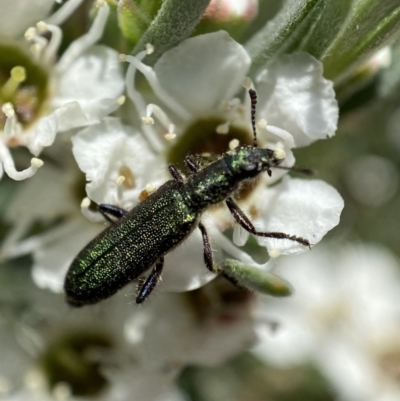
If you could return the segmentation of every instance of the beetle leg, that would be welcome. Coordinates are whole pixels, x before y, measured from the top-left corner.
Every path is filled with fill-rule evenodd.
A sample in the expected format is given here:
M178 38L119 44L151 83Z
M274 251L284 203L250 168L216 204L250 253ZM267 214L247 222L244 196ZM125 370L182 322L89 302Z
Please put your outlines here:
M226 199L226 203L231 213L236 221L247 231L256 236L271 238L282 239L288 239L299 243L305 246L308 246L311 250L311 245L309 241L301 237L293 236L285 233L277 232L261 232L256 230L256 229L250 220L234 201L231 197Z
M119 219L120 218L124 216L127 212L127 211L123 209L113 205L107 204L101 204L97 207L99 211L107 221L111 223L116 223L108 216L110 215Z
M137 304L143 303L148 297L154 289L158 282L160 278L163 269L164 261L164 257L161 256L156 263L156 264L149 276L147 278L145 282L141 287L138 295L136 299Z
M184 161L186 166L187 166L190 171L194 172L198 172L200 168L193 158L192 156L186 156Z
M171 164L169 164L168 167L169 171L171 175L174 179L175 180L183 184L185 183L185 179L183 175L181 172L179 172L181 171Z
M218 270L214 264L213 258L212 251L209 239L205 226L200 222L199 222L198 226L201 232L203 240L204 250L204 261L206 265L207 269L214 273L218 273Z

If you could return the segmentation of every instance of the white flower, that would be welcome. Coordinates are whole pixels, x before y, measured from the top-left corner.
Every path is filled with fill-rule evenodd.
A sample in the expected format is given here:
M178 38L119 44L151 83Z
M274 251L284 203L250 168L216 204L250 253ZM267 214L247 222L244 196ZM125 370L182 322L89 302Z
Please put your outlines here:
M234 286L223 278L219 278L199 289L181 294L154 294L147 304L145 308L136 311L125 323L125 335L127 340L132 346L132 352L137 359L150 366L185 366L189 365L212 366L218 365L242 351L247 349L256 341L253 311L258 299L253 293Z
M222 31L189 39L164 54L152 69L141 61L152 50L152 46L135 57L129 56L120 57L130 63L126 76L127 92L142 119L141 131L150 146L146 146L140 135L112 120L89 128L74 137L74 156L90 182L87 187L89 197L99 203L110 203L129 209L140 201L140 194L149 183L153 188L169 178L166 166L168 162L179 165L187 154L225 151L231 141L238 138L241 143L252 144L250 109L248 95L242 104L237 96L250 65L250 59L243 47ZM296 142L309 143L316 139L333 135L336 127L338 111L331 83L323 78L321 64L306 53L284 57L281 63L260 74L261 105L257 114L269 118L269 112L276 125L269 125L264 119L258 122L260 146L272 148L281 153L285 159L281 166L289 168L295 163L291 149ZM244 211L255 215L256 228L268 231L280 231L305 238L313 245L338 223L343 204L341 197L332 187L318 180L292 180L288 178L272 190L265 186L280 179L288 171L275 169L272 179L265 174L260 178L257 188L239 202ZM160 287L180 291L196 288L213 278L205 269L202 254L203 245L198 230L191 237L166 257L166 266L163 275L164 280ZM229 241L221 232L233 225L233 218L225 207L205 214L204 221L213 241L214 254L218 262L228 253L245 263L257 265L252 258ZM306 247L290 240L265 239L258 241L276 255L304 252ZM147 104L143 96L133 85L137 70L144 74L151 86L155 95L171 112L167 112L154 103ZM243 246L249 234L243 235L236 230L234 237L236 243ZM127 181L126 173L135 177L135 187L123 187ZM273 77L275 85L267 87L263 81L267 73ZM287 123L294 132L294 136L278 126ZM278 112L281 104L281 119Z
M278 270L293 285L295 292L293 297L278 301L272 300L263 306L268 309L268 315L280 324L274 335L261 329L259 333L263 341L253 350L257 355L265 358L268 362L286 366L314 360L344 399L351 401L387 401L400 399L400 384L398 374L398 368L400 361L400 288L399 263L391 253L384 249L373 245L359 246L353 247L349 246L341 249L317 248L310 253L296 257L296 264L291 261L292 257L281 258Z
M52 144L57 132L84 126L98 122L106 115L118 108L123 100L120 96L124 87L121 70L115 50L102 46L92 47L101 36L109 13L108 5L104 4L99 7L97 15L89 31L70 45L59 60L55 62L56 53L61 42L62 32L58 26L41 21L26 31L25 38L31 42L30 54L21 50L16 42L1 51L18 54L14 58L20 61L12 70L3 73L12 75L2 89L0 97L4 127L0 134L0 178L4 171L14 180L21 180L32 176L43 163L40 159L33 158L29 169L17 171L9 148L15 146L26 146L34 156L38 156L43 148ZM49 20L53 19L60 23L79 5L79 1L69 1ZM48 41L41 34L50 33L51 37ZM24 7L24 2L16 2L16 6ZM25 23L28 19L22 19Z
M3 312L0 322L0 338L2 342L2 357L0 361L0 398L10 400L77 400L92 399L126 401L134 395L145 401L166 400L182 400L174 382L180 367L155 365L152 369L148 364L134 359L132 347L125 339L124 330L125 321L134 311L125 298L117 296L97 310L81 308L70 313L64 301L64 297L39 290L9 267L2 269L2 284L5 280L10 283L6 292L2 287L1 296ZM23 292L18 298L5 301L5 294L22 290L18 283L24 281Z

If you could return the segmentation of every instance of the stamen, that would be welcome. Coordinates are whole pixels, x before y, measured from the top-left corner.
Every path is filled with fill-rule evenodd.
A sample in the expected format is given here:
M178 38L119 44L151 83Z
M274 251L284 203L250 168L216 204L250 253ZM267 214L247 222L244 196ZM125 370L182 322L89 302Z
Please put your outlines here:
M71 44L62 56L57 65L57 70L61 73L67 70L70 64L75 60L86 50L93 45L102 37L109 13L110 10L108 5L105 2L100 8L88 32L73 42Z
M119 176L117 180L117 186L123 184L125 189L131 189L135 188L136 184L136 181L135 176L131 169L127 166L125 165L120 167L119 172ZM122 184L118 184L119 180Z
M20 66L16 66L11 69L10 76L8 80L4 85L2 89L2 94L3 98L8 100L13 98L13 97L17 91L21 83L25 81L26 79L26 70L24 67Z
M145 190L149 195L153 193L157 190L157 187L155 185L151 184L147 184L145 188Z
M257 127L259 130L266 129L266 128L268 124L267 125L267 120L263 119L260 119L257 123Z
M40 58L40 56L44 48L39 44L37 43L35 43L31 45L29 49L31 53L35 58L37 60L41 59Z
M152 104L148 104L146 108L146 117L142 117L142 121L146 124L146 122L152 124L150 125L154 124L154 120L151 117L152 113L156 116L158 120L167 130L168 131L166 135L172 136L171 140L172 139L176 136L175 132L175 127L169 119L167 115L158 105Z
M37 22L37 28L40 33L51 32L51 38L48 43L45 51L44 58L43 62L47 63L48 62L54 60L57 52L60 46L62 39L62 30L58 26L46 23L43 21Z
M251 79L249 78L251 77L246 77L242 82L242 87L243 87L247 90L248 90L253 87L253 84Z
M282 142L278 142L274 151L274 155L277 159L281 160L285 158L286 157L286 153L284 149L284 145Z
M268 252L270 257L274 259L279 257L281 254L281 252L277 249L273 249Z
M88 209L91 203L91 200L87 197L86 197L82 199L81 206L80 204L81 209Z
M142 116L142 122L146 125L154 125L154 119L151 117L144 116L143 118Z
M229 149L232 150L233 150L239 146L239 144L240 144L238 139L232 139L229 143Z
M146 107L145 102L140 92L136 90L134 85L136 72L137 70L134 65L130 63L125 77L125 81L127 93L129 97L133 103L138 113L138 114L142 116L146 114ZM153 123L150 121L146 121L142 127L146 138L149 142L153 149L157 153L161 153L164 147L154 130L147 126ZM146 51L142 51L135 56L139 60L143 59L147 55ZM120 61L126 61L128 56L120 53L119 58Z
M121 176L118 177L116 181L117 186L121 186L124 182L126 179L125 177L121 175Z
M44 163L43 160L39 159L40 158L33 157L31 160L31 166L37 169L43 166Z
M151 43L147 43L146 45L146 49L147 55L151 55L154 51L154 47Z
M48 18L46 22L49 24L57 25L58 26L60 25L73 14L73 13L80 5L83 1L84 0L69 0L65 2L63 6L58 9L55 13Z
M5 115L7 118L3 130L5 137L9 139L16 136L18 129L18 124L14 108L12 104L8 102L2 106L2 110Z
M244 246L246 243L249 237L249 233L242 227L239 225L235 225L232 239L234 244L237 246Z
M164 135L164 138L167 140L172 140L176 138L176 134L172 132L168 132L168 133Z
M43 162L39 159L33 158L31 161L31 166L23 171L16 171L13 159L9 150L1 140L0 142L0 160L3 164L4 171L6 172L9 177L17 181L23 180L32 177L43 164Z
M136 55L136 57L127 55L126 60L144 75L148 81L154 92L160 100L167 104L170 109L178 116L182 119L187 120L190 118L190 113L182 106L162 88L154 71L152 67L148 66L141 62L142 57L140 60ZM145 56L147 53L145 50ZM138 53L141 54L142 52Z
M127 98L123 95L117 98L117 102L119 105L123 105L125 103L126 99Z
M37 34L37 30L35 27L31 27L27 29L24 35L25 39L28 41L33 41L33 42L38 44L40 47L42 49L46 47L48 43L47 39Z

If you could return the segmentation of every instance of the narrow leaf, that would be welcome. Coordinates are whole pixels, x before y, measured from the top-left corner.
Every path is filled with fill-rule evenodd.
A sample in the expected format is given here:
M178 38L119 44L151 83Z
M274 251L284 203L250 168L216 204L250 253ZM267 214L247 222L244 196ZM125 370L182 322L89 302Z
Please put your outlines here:
M156 17L133 50L133 55L144 49L147 43L151 43L155 49L154 53L146 58L147 64L154 64L163 53L168 50L177 45L191 34L203 15L210 1L211 0L165 0Z

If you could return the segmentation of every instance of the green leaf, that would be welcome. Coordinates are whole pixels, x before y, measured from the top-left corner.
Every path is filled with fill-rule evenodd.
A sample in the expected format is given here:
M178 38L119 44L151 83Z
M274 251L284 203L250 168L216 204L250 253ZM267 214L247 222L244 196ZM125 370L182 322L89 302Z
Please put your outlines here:
M151 19L149 15L141 10L136 1L132 0L120 0L118 3L118 20L119 26L124 37L128 39L131 42L135 44L139 41L141 36L146 30L151 23Z
M210 1L211 0L165 0L156 17L133 50L133 55L144 49L147 43L152 44L155 48L154 53L150 56L146 57L146 62L151 65L155 63L164 52L174 47L189 36L193 31L204 13Z
M278 297L290 296L292 292L292 288L288 282L275 274L244 264L236 260L230 259L226 259L222 267L222 271L229 277L238 282L238 284L244 287L257 292Z
M321 14L325 7L327 0L303 0L299 1L288 1L274 19L266 24L263 28L244 45L252 60L251 74L255 74L260 69L275 59L278 55L296 50L306 35L317 22Z
M353 1L349 0L344 1L342 0L328 0L319 20L314 26L308 37L304 40L299 49L309 53L318 59L321 59L326 53L330 46L336 38L340 30L343 26L350 13L353 6Z
M398 33L400 26L400 0L359 0L353 8L352 15L345 28L341 31L340 35L329 50L329 55L323 59L325 74L326 77L337 82L341 81L347 77L351 72L377 50L388 42L394 34Z

